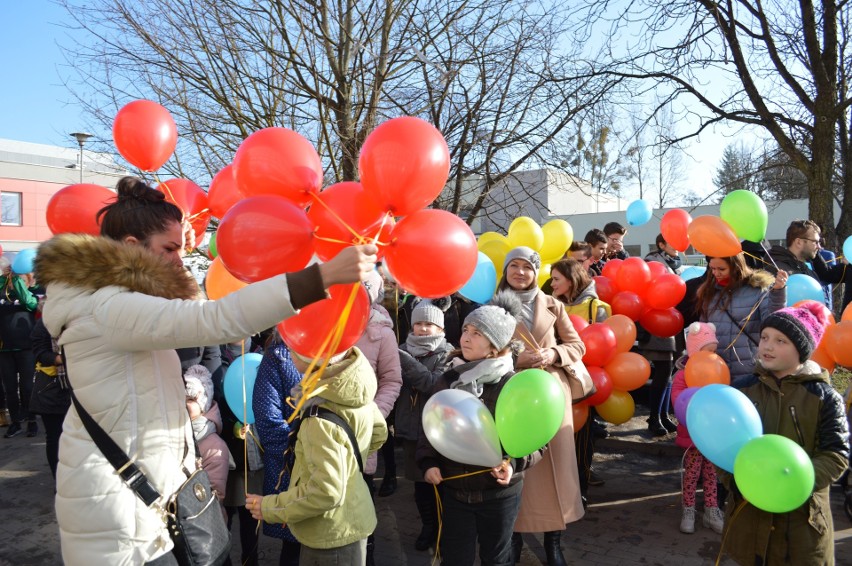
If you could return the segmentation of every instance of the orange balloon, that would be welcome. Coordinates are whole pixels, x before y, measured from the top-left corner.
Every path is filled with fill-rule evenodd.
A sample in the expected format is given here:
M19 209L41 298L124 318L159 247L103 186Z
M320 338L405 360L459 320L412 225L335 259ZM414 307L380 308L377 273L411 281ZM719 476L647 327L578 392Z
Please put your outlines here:
M589 407L584 402L572 405L573 421L574 431L576 432L585 425L589 416Z
M828 351L823 341L814 351L810 359L826 370L830 373L834 371L836 364L832 358L831 354ZM825 334L829 334L827 330Z
M685 380L688 387L700 387L715 383L719 384L730 385L730 371L726 363L720 356L715 353L707 351L699 351L689 357L688 361L685 368Z
M731 227L719 217L706 215L694 219L689 225L688 234L690 242L697 251L710 257L731 257L742 252L741 244Z
M228 272L220 258L216 257L211 263L207 271L205 282L205 288L209 299L214 300L221 298L248 285L241 281Z
M647 382L651 374L651 369L649 361L641 355L633 352L620 352L604 368L611 380L615 390L628 391L637 389Z
M635 411L635 403L630 393L618 390L613 390L609 398L604 402L596 406L596 410L603 419L613 424L623 424L632 418Z
M852 321L846 320L840 320L842 321L828 328L821 342L820 346L824 346L833 361L838 365L846 367L852 367L852 332Z
M611 327L616 337L616 351L620 353L629 351L636 341L637 331L635 323L627 316L620 314L615 314L602 323Z
M841 319L843 321L852 321L852 303L849 303L851 304L847 305L842 314Z

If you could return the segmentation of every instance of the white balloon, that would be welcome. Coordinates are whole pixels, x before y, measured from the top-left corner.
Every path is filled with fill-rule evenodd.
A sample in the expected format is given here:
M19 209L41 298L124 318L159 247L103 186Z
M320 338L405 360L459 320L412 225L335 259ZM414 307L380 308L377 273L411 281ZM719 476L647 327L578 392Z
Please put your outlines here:
M422 421L425 433L432 446L444 457L460 463L489 467L499 466L502 461L502 452L495 422L491 413L481 400L469 392L455 389L447 389L435 393L425 404Z

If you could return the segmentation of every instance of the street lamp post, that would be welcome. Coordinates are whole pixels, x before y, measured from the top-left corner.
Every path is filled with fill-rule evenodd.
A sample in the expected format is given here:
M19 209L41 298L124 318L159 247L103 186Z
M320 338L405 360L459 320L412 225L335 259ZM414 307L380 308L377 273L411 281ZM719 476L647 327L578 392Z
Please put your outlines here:
M81 132L77 132L69 134L76 139L79 145L79 157L80 179L80 183L84 182L83 181L83 147L87 140L93 136L93 134L86 133Z

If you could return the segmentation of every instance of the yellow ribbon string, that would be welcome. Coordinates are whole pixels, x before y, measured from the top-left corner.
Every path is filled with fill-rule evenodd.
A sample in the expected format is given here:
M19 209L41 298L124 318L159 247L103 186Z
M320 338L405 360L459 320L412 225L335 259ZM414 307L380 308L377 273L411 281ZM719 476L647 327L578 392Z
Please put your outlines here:
M440 542L442 531L442 521L443 509L441 500L437 485L433 484L433 487L436 500L436 506L438 518L438 532L436 541L435 554L432 563L433 565L440 561ZM468 477L484 473L492 472L490 468L486 468L478 471L466 473L445 478L442 479L442 482ZM508 460L508 459L503 461L504 465Z
M742 326L736 325L739 326L739 331L734 337L731 343L723 349L726 350L731 349L735 344L740 335L744 333L746 326L763 301L769 294L763 294L757 302L751 309L747 316L746 316ZM741 361L738 356L735 347L734 349L734 353L738 360Z
M340 218L338 214L324 202L319 193L310 193L314 201L320 203L330 214L334 218L348 231L352 234L354 238L359 239L362 237L357 232Z
M243 340L241 344L241 354L240 358L241 368L241 378L243 410L243 419L242 423L244 429L245 428L247 419L247 398L245 372L245 340ZM244 490L246 496L248 493L248 469L247 446L247 440L245 434L241 434L244 445L243 444L244 460Z
M737 507L731 517L730 521L726 521L724 525L723 533L723 537L721 543L719 553L716 560L715 565L719 566L724 550L726 540L727 536L730 531L732 526L738 515L748 502L744 499Z

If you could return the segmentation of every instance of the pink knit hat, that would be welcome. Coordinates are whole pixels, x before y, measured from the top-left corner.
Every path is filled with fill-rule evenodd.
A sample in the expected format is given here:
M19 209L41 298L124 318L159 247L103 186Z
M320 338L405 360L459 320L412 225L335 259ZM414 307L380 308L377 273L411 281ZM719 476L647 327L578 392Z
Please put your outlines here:
M712 343L718 344L718 340L716 336L716 326L712 323L693 322L687 329L686 344L687 355L691 356L702 349L705 346Z
M809 359L815 348L819 345L829 321L828 315L830 311L823 305L815 301L806 301L799 307L792 307L784 308L774 312L764 320L761 326L761 330L767 327L771 327L785 334L792 342L800 355L800 363Z

